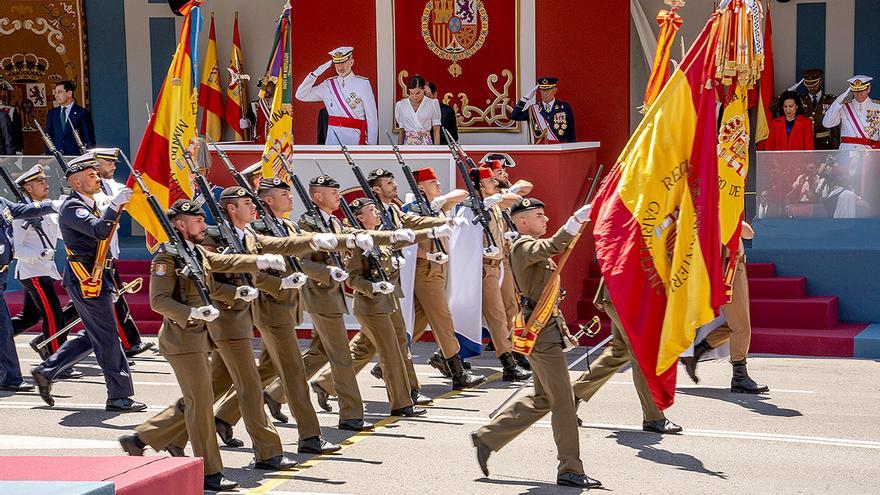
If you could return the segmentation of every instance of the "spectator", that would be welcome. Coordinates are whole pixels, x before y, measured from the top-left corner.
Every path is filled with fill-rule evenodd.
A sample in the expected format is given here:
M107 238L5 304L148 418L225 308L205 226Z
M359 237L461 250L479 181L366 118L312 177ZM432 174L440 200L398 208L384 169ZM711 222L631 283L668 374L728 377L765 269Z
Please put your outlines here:
M440 144L440 134L441 114L439 102L431 98L425 98L425 79L419 75L413 75L407 84L408 92L408 97L397 102L395 106L395 120L400 130L398 144L417 145Z
M76 129L86 149L95 147L94 127L90 111L75 103L73 93L76 87L72 81L62 81L57 84L53 92L56 106L47 113L46 132L56 147L63 155L72 156L79 156L81 152L75 141L71 129Z
M4 79L0 78L0 113L5 113L10 119L12 138L14 153L9 153L12 154L23 152L22 122L20 109L5 103L11 99L11 93L14 89L12 85Z
M770 131L765 150L770 151L793 150L814 150L813 125L811 120L803 115L800 97L794 91L785 91L780 98L783 110L783 115L774 119L771 124Z
M457 118L455 109L451 106L446 104L441 101L437 92L436 85L432 80L426 83L425 93L427 97L435 99L439 102L441 113L441 127L447 131L457 142L458 138ZM445 134L441 132L439 144L447 144L447 140Z
M13 143L12 125L9 115L4 112L0 112L0 156L5 155L14 155L15 151Z

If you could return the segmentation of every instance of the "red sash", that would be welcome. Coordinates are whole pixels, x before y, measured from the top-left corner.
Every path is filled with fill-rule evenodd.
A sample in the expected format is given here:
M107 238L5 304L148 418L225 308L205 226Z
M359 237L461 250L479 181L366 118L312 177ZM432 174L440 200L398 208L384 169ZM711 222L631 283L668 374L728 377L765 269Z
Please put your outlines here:
M867 146L873 149L880 149L880 141L867 138L858 138L845 136L841 138L841 142L847 144L855 144Z
M364 119L360 119L337 116L328 116L328 125L332 126L342 127L360 130L360 135L359 144L365 146L366 142L367 121Z

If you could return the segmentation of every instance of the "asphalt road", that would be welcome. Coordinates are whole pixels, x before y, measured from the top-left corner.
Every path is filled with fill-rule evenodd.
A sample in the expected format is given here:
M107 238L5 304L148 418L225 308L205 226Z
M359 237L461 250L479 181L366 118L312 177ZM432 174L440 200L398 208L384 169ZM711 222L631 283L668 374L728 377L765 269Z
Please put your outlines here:
M604 482L604 491L623 493L720 493L743 494L772 493L876 493L880 480L880 366L875 360L753 356L749 363L751 376L771 387L768 395L754 396L729 393L730 365L721 361L700 364L701 384L695 386L681 371L676 403L666 415L686 429L681 435L663 436L641 432L641 412L628 370L615 377L587 404L581 406L580 446L587 474ZM222 450L227 476L242 483L239 493L286 495L299 494L383 494L435 493L456 494L574 493L578 490L555 486L556 454L548 416L489 459L490 477L481 476L467 433L488 422L488 414L511 392L513 385L496 380L464 393L450 393L447 383L425 361L435 347L428 343L418 343L415 358L424 393L438 398L424 419L388 419L384 386L365 371L358 376L368 416L382 425L373 432L351 435L335 430L336 413L319 413L326 439L345 444L340 455L313 457L295 455L297 436L295 425L275 423L288 452L303 463L300 469L285 473L267 473L248 469L252 456L244 427L239 423L235 433L247 443L244 448ZM145 413L121 414L104 412L105 388L93 357L77 366L87 377L55 384L56 406L48 409L36 393L12 395L0 391L0 455L107 455L122 454L115 439L177 399L179 392L170 367L159 355L148 352L132 367L137 398L151 406ZM38 359L27 346L28 335L15 339L25 375ZM484 356L472 360L476 371L498 377L498 361ZM572 361L585 350L577 349L569 355Z

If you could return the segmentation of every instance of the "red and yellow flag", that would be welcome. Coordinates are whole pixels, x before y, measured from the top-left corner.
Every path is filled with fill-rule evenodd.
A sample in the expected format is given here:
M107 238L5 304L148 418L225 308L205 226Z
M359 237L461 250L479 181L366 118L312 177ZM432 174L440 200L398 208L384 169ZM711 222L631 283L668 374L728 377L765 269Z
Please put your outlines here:
M730 250L729 262L725 268L724 280L727 285L728 299L731 293L736 266L736 256L739 249L741 228L744 211L745 191L745 183L749 165L750 123L748 113L748 90L742 85L736 84L729 102L724 108L718 135L718 153L720 234L722 243Z
M724 303L719 230L719 201L715 90L713 86L714 58L718 34L719 14L715 13L657 98L632 136L598 194L592 210L596 253L610 296L656 404L660 410L668 408L674 401L676 363L679 355L691 345L697 328L713 319L719 306Z
M658 37L656 50L644 97L645 108L650 106L654 101L668 80L669 72L670 50L676 34L682 25L683 20L677 13L679 6L675 6L669 10L662 10L658 13L657 20L660 30Z
M214 22L214 12L211 16L209 37L199 90L199 106L203 109L200 132L210 140L215 142L221 140L222 128L221 116L224 112L223 106L220 73L218 63Z
M293 85L291 59L292 54L291 45L292 39L290 25L290 4L287 3L279 20L272 52L266 74L263 79L261 97L268 97L269 87L273 88L265 147L262 157L263 164L262 175L266 177L280 177L287 180L287 175L281 165L281 160L291 160L293 144L292 111Z
M224 112L224 120L233 131L235 141L246 141L246 130L242 128L242 119L246 118L248 101L247 94L247 82L249 78L244 71L243 55L239 33L238 14L236 10L233 31L233 37L230 61L228 69L230 80L226 90L226 102Z
M774 100L775 88L774 67L772 47L772 28L770 12L770 1L767 2L766 16L763 40L764 54L764 62L763 69L761 73L759 99L757 119L754 138L756 143L760 143L769 137L770 124L773 118L770 108L770 103Z
M188 168L177 165L184 162L183 153L184 147L191 147L197 138L197 134L198 34L201 28L200 2L194 0L180 9L184 17L180 39L162 87L157 97L151 117L143 137L132 167L141 174L146 185L165 210L176 199L192 198L192 185ZM148 247L155 248L157 242L167 242L167 237L150 208L143 193L131 177L127 185L135 190L127 209L133 218L144 227L148 234Z

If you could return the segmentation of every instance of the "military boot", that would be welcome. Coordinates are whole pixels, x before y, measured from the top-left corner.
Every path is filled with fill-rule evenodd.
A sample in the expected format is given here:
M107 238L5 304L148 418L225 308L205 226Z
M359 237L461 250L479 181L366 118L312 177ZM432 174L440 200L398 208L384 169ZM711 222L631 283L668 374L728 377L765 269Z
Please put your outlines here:
M440 349L438 349L430 358L427 363L436 369L445 377L450 378L451 376L449 367L447 365L446 359L444 358Z
M451 373L452 385L453 390L460 390L475 387L485 382L486 378L481 375L473 375L468 371L464 370L461 358L459 354L455 354L450 358L444 360Z
M532 373L524 369L518 365L516 359L511 352L505 352L498 358L503 367L503 375L502 377L503 381L519 381L528 379Z
M694 383L699 383L699 378L696 373L696 368L700 358L708 352L713 349L705 339L697 344L694 348L693 356L681 357L680 360L684 366L687 373Z
M741 361L731 363L733 368L733 375L731 383L731 392L755 394L764 393L770 391L768 386L756 383L748 374L746 360L744 359Z

